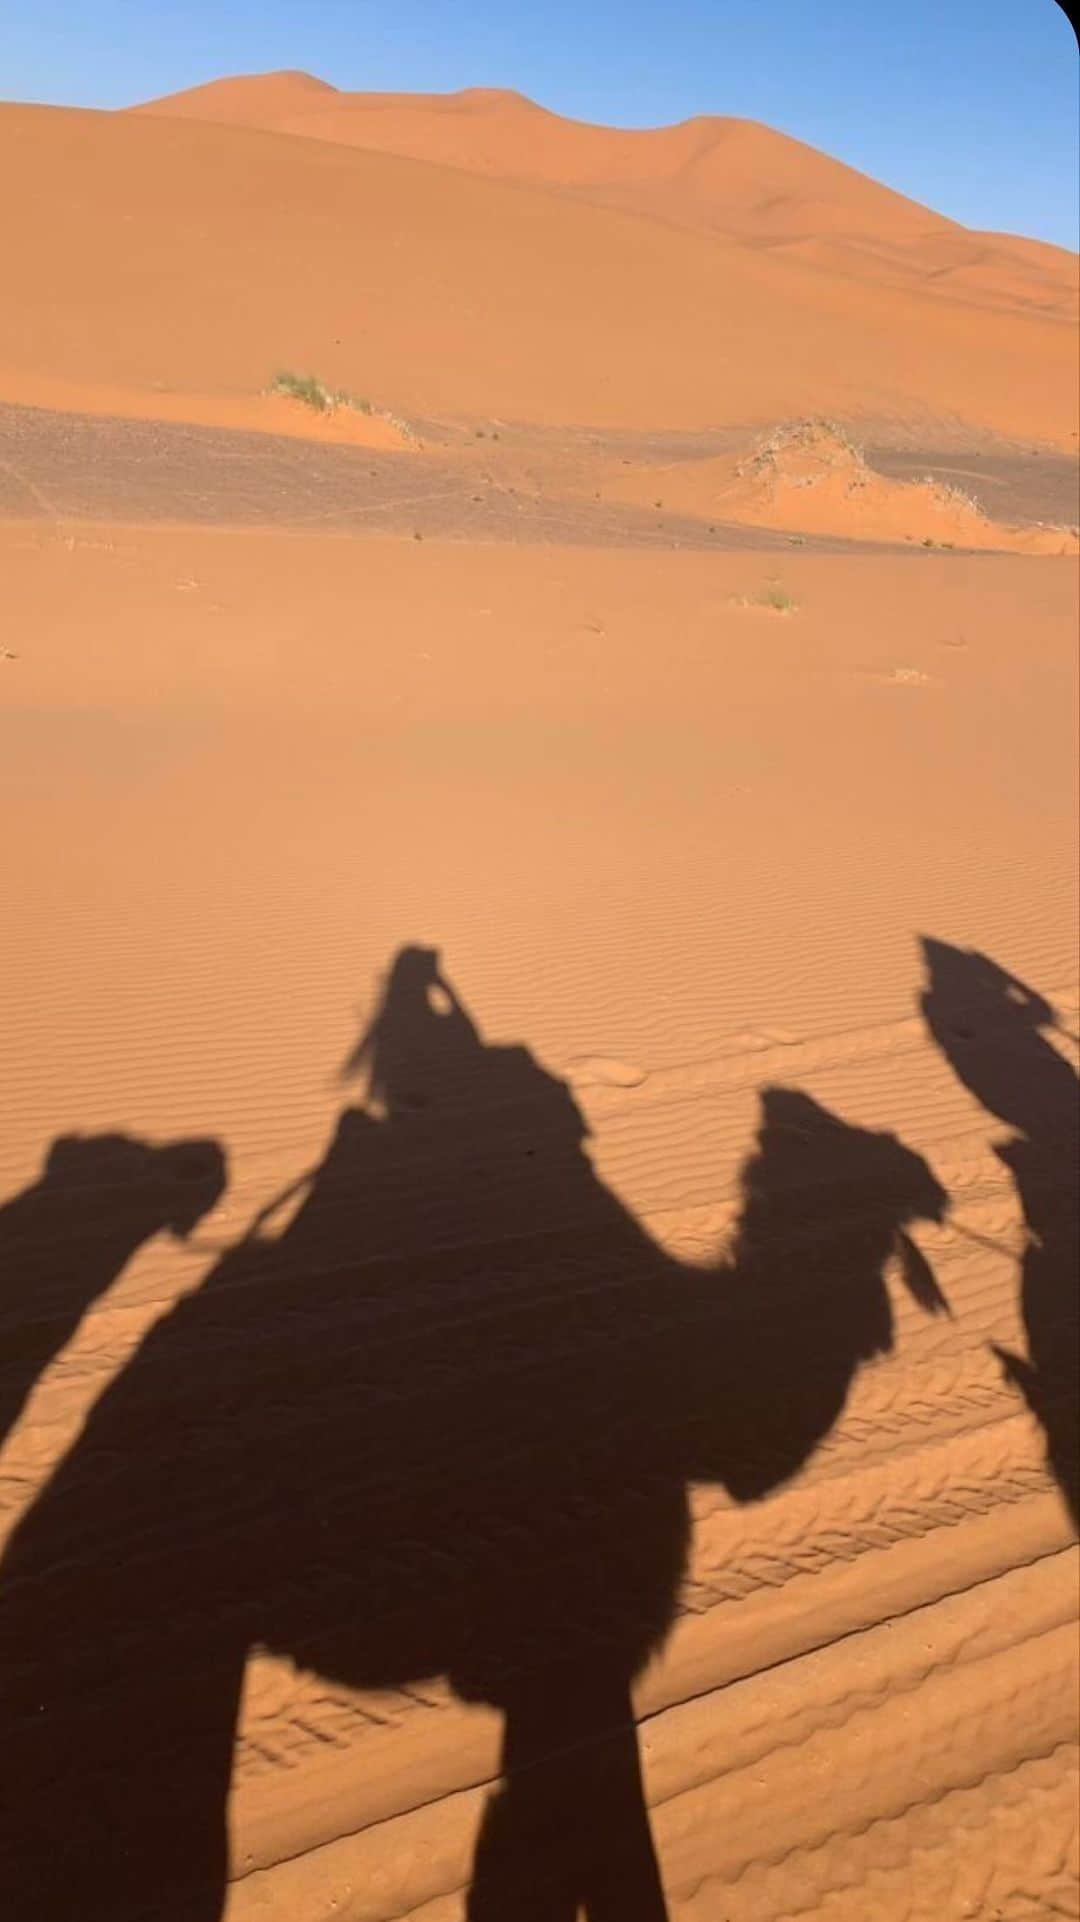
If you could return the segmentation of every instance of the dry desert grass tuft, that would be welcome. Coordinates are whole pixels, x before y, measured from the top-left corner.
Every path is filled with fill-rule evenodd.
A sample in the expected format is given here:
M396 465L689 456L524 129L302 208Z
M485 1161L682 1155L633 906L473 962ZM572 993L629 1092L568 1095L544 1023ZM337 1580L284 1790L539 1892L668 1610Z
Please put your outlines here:
M778 581L769 580L758 594L733 597L733 605L741 608L762 610L785 616L797 612L798 604L794 597Z
M370 400L357 397L343 390L333 389L314 375L303 375L287 370L275 374L268 391L273 394L295 399L317 412L325 413L344 407L369 416L375 411Z

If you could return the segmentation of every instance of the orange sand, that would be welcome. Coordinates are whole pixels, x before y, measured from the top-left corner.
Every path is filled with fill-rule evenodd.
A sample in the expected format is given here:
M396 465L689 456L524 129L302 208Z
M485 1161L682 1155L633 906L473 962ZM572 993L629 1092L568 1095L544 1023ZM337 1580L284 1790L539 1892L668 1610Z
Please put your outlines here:
M149 395L143 389L82 384L43 372L22 377L16 386L19 404L63 412L86 413L104 418L141 419L188 423L343 445L366 447L383 450L407 447L417 451L419 444L417 437L390 415L338 406L320 412L297 398L267 391L249 396L217 393L179 392L161 385Z
M404 940L439 944L450 979L489 1042L524 1042L582 1109L594 1169L662 1249L695 1261L726 1245L740 1214L738 1180L768 1083L801 1090L853 1127L893 1130L949 1191L951 1217L916 1230L952 1317L927 1317L892 1275L895 1350L860 1370L828 1439L790 1483L749 1509L703 1483L675 1630L637 1685L648 1801L672 1922L772 1922L796 1908L831 1922L932 1921L1067 1904L1074 1816L1070 1527L1045 1470L1042 1431L990 1348L1025 1349L1017 1266L1024 1211L998 1144L1004 1123L963 1086L919 1015L918 930L985 952L1049 996L1074 1034L1074 567L1068 562L937 555L850 559L792 553L783 573L797 613L763 624L737 605L758 586L760 556L599 553L86 526L61 542L30 528L0 532L12 657L0 663L7 716L5 896L20 903L6 957L4 1193L33 1182L58 1134L217 1139L229 1149L226 1194L190 1241L150 1238L85 1315L31 1394L4 1456L9 1529L144 1335L271 1200L318 1160L352 1089L336 1080L390 957ZM354 1693L257 1650L249 1660L229 1803L230 1917L456 1920L498 1751L499 1717L438 1685ZM497 1167L509 1117L464 1103L446 1140L425 1122L411 1175L413 1236L437 1217L460 1143ZM78 1649L78 1574L66 1583L65 1647ZM451 1246L434 1274L456 1290L461 1267ZM494 1182L482 1237L510 1204ZM56 1820L80 1787L59 1773ZM273 1353L275 1327L263 1320L255 1353ZM261 1230L282 1234L295 1201Z
M569 547L462 541L82 522L26 482L0 532L1 894L11 907L0 989L6 1127L0 1142L0 1749L16 1761L0 1801L0 1883L19 1922L524 1922L584 1907L630 1922L1011 1922L1077 1913L1077 1721L1074 1320L1076 561L1044 554ZM969 234L766 129L717 120L637 135L571 126L505 94L374 102L296 75L234 81L128 115L0 107L0 168L14 181L0 291L0 400L397 446L415 421L449 496L508 420L566 488L788 528L971 546L1033 543L937 493L868 476L841 437L775 431L810 414L947 444L1076 445L1076 339L1062 314L1073 264L1034 244ZM648 432L740 426L742 455L644 468ZM317 417L263 392L278 369L314 374L385 411ZM191 462L243 475L227 443L189 435ZM634 430L640 453L586 452L585 428Z

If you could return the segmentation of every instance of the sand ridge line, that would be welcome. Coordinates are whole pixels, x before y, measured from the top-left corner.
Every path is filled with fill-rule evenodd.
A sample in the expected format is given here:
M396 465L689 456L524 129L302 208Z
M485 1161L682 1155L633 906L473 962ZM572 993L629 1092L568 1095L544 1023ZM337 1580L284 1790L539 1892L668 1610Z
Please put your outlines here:
M136 107L133 112L230 124L405 155L547 189L762 249L777 251L809 268L909 285L972 305L1031 306L1069 315L1075 312L1075 278L1067 250L1009 236L972 233L800 142L750 121L705 114L674 126L640 130L606 128L558 116L512 90L470 89L454 94L377 94L342 91L303 73L234 76Z

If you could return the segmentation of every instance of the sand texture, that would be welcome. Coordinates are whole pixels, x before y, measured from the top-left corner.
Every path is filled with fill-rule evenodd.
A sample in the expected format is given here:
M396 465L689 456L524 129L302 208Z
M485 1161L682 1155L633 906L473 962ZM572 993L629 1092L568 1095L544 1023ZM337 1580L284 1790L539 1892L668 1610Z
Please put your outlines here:
M1077 1152L1075 340L1054 250L965 232L768 130L715 120L633 136L568 125L509 95L373 101L297 75L230 82L128 114L0 107L0 158L29 191L9 210L0 316L0 887L8 910L0 1000L6 1123L0 1142L0 1883L12 1922L1031 1922L1077 1916ZM267 392L282 369L319 376L332 406Z

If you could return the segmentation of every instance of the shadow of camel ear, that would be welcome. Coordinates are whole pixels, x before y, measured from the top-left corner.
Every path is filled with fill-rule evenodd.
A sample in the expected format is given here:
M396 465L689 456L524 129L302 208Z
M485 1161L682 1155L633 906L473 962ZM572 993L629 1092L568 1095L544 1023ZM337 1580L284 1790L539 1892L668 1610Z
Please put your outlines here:
M43 1178L46 1182L62 1187L78 1184L80 1179L85 1186L87 1179L85 1171L87 1154L94 1148L93 1139L74 1133L57 1137L50 1145L43 1168Z
M903 1230L897 1230L897 1250L900 1262L902 1278L914 1301L926 1313L952 1315L951 1307L925 1257L914 1242Z
M1027 1360L992 1342L991 1349L1000 1365L1004 1378L1019 1390L1028 1406L1035 1413L1034 1400L1037 1383L1036 1371Z
M162 1224L178 1239L186 1238L219 1201L227 1184L226 1156L216 1140L177 1142L160 1151L159 1169L172 1191L172 1199Z

